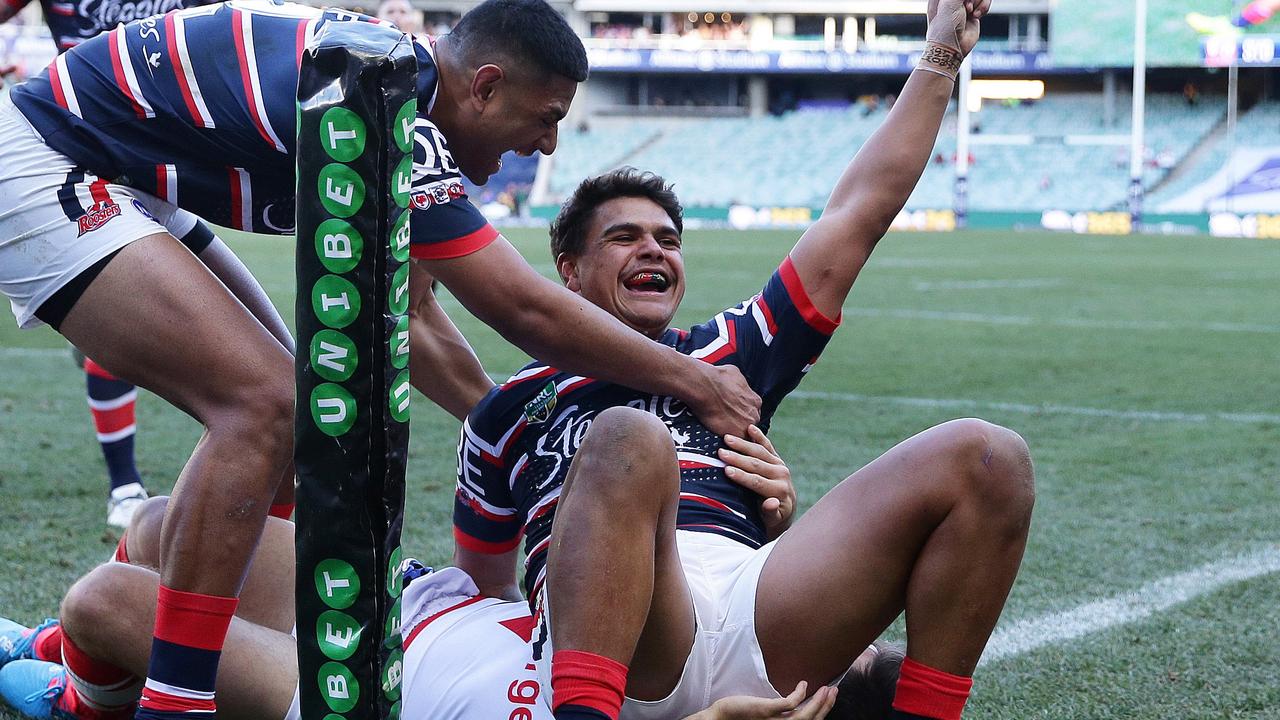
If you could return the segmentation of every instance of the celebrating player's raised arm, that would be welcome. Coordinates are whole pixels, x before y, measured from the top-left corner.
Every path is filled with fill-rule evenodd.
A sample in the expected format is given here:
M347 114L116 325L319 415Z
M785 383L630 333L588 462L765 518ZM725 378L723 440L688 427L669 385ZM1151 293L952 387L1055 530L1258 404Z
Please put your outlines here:
M747 427L759 419L759 398L735 367L709 365L642 336L590 302L539 275L505 239L500 238L484 248L463 257L430 261L428 267L459 299L467 309L530 355L559 369L661 395L670 395L684 400L704 423L716 433L746 435Z
M828 317L837 317L856 277L878 240L883 236L912 193L930 158L961 62L973 48L979 38L979 21L988 11L991 0L929 0L926 48L916 70L912 72L884 123L861 148L836 185L820 219L803 236L791 253L792 261L814 305Z

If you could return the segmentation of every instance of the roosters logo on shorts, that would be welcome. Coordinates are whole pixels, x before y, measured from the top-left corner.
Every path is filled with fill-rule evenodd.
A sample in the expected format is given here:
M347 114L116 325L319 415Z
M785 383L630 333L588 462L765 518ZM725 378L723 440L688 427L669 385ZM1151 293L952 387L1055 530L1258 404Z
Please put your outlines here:
M82 216L77 219L78 227L78 236L82 236L87 233L98 229L114 218L121 214L121 210L118 204L110 200L105 200L95 204Z

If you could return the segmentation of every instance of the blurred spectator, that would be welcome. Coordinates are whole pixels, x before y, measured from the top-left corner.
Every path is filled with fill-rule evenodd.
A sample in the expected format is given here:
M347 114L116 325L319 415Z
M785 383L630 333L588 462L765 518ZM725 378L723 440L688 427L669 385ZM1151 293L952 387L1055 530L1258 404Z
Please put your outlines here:
M402 31L411 35L421 35L423 31L422 13L411 5L410 0L382 0L378 8L377 17L390 22Z
M1188 105L1193 106L1198 105L1199 91L1197 85L1189 79L1183 87L1183 95Z

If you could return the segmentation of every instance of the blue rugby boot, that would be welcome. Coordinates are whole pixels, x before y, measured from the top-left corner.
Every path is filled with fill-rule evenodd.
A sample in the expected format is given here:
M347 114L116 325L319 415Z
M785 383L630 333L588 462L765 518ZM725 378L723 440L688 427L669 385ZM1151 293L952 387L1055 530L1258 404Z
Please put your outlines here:
M10 706L26 717L42 720L72 720L77 716L60 705L67 688L67 673L63 665L38 660L22 659L13 661L0 669L0 694Z
M29 628L7 619L0 617L0 667L18 659L36 659L34 646L37 639L43 631L58 624L58 620L49 618L34 628Z

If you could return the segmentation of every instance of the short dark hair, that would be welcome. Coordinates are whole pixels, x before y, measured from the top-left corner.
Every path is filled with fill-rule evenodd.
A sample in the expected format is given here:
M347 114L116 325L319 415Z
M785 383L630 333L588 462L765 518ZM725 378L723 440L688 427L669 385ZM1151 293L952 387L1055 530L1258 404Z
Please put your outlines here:
M580 82L587 80L589 66L584 46L565 19L544 0L487 0L465 14L447 36L466 60L482 63L491 56L501 54L518 61L528 61L543 70Z
M587 227L596 208L608 201L622 197L647 198L662 208L671 219L679 233L683 233L683 209L671 185L661 177L651 172L642 172L633 167L623 167L583 181L562 206L550 229L552 260L564 253L575 255L581 254L586 242Z
M901 647L893 644L877 641L874 645L878 652L865 669L850 670L838 684L838 694L834 705L826 720L885 720L890 717L898 678L905 653Z

